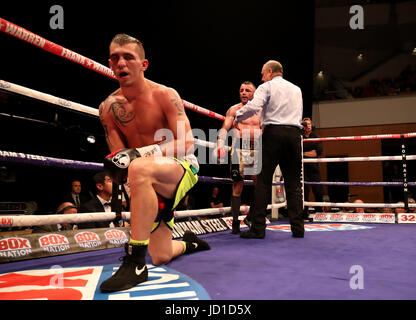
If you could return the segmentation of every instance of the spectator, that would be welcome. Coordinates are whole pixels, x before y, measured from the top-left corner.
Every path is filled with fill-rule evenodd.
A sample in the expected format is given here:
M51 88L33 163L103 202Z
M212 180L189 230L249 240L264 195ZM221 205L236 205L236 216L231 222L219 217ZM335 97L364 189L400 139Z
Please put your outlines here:
M350 213L354 212L353 208L349 207L343 207L342 210L343 213ZM348 201L346 202L344 203L347 204L351 203L352 202Z
M387 78L371 79L367 85L359 86L355 87L352 91L352 96L355 98L362 98L382 96L392 96L406 94L410 94L416 91L416 71L414 66L408 65L398 74L396 78ZM336 98L331 94L332 91L327 92L327 96L323 97L324 100L332 100ZM348 98L348 96L337 95L337 98ZM331 89L332 83L334 81L331 81L326 89Z
M410 213L416 213L416 207L411 207L409 206L409 214ZM412 198L408 198L408 202L410 206L410 204L415 204L415 200Z
M406 211L404 207L399 207L395 208L395 213L397 214L402 213L406 213ZM404 202L400 201L398 202L397 203L397 204L401 204L404 205Z
M363 207L355 207L354 211L356 212L354 213L365 213L365 211ZM352 203L358 204L362 204L363 202L362 200L358 199L357 199Z
M210 195L209 202L209 206L212 208L220 208L224 207L223 201L219 195L219 188L215 186L214 186L212 190L211 197Z
M111 208L112 186L112 180L106 172L102 171L94 175L93 179L95 184L96 190L96 195L88 201L80 206L80 213L95 212L112 212ZM114 224L110 221L101 221L97 222L93 222L83 223L79 225L79 229L92 228L99 228L114 227Z
M87 201L88 201L88 197L84 196L82 192L82 188L81 181L77 179L73 179L71 183L71 193L68 194L63 197L63 202L70 202L74 204L79 209L81 205Z
M394 182L403 182L403 172L397 163L393 163L391 169L393 169L389 172L389 176L385 177L388 179L385 181ZM390 202L397 202L401 199L403 199L403 188L391 187L389 190Z
M383 213L390 214L388 213L393 213L393 209L391 208L385 207L381 209L381 212Z
M330 206L326 206L321 208L322 212L330 212L332 211L332 207ZM323 195L322 197L322 201L319 202L323 202L330 203L330 199L328 195ZM307 215L306 214L305 219L310 220L309 215ZM317 212L318 208L317 210L316 207L314 211ZM305 196L305 202L307 198ZM305 212L308 214L308 211Z
M179 203L175 210L178 211L192 210L195 206L194 197L192 196L188 193ZM188 216L190 217L179 217L175 218L176 223L177 222L186 221L193 221L194 219L199 221L202 220L201 217L194 217Z
M322 153L323 149L322 142L303 142L303 155L305 159L318 158ZM304 163L304 181L311 182L320 182L321 178L319 164L317 163ZM322 185L312 185L312 186L305 184L304 187L304 197L305 201L309 201L310 186L315 197L315 202L323 202L323 198L324 190ZM313 132L313 127L312 120L307 117L302 120L302 124L304 128L303 136L305 139L312 138L319 138L319 136ZM309 209L306 205L303 213L304 219L308 219L308 209Z
M63 202L58 208L56 214L77 214L78 212L78 208L76 207L74 203L70 202ZM74 230L78 229L78 226L75 224L70 224L65 223L58 225L59 230Z
M357 98L361 98L363 95L363 90L364 90L362 86L358 86L354 88L353 93L353 97Z
M382 87L380 89L383 96L385 96L390 95L392 87L392 83L391 79L387 78L386 78L382 79L380 86Z
M32 233L39 233L52 232L66 230L70 230L77 229L76 225L65 223L61 223L63 224L53 225L48 225L34 226L32 229ZM58 207L56 211L56 214L76 214L77 212L77 207L71 202L62 202Z
M177 211L186 210L190 210L194 209L195 205L194 202L194 198L188 193L181 201L178 205L176 209Z

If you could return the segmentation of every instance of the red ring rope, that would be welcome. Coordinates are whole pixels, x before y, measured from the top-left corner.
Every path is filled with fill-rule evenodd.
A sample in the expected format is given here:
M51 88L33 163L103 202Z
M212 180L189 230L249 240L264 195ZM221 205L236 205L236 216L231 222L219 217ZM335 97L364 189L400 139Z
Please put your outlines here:
M111 69L101 64L83 56L71 50L65 48L39 36L0 17L0 31L31 44L51 53L76 63L110 78L116 80L115 76ZM184 107L218 120L224 121L225 117L224 116L199 106L183 100Z
M311 138L304 139L305 142L330 141L349 141L366 140L387 139L399 139L403 137L404 138L412 138L416 137L416 133L407 133L403 134L388 134L374 135L356 136L334 137Z

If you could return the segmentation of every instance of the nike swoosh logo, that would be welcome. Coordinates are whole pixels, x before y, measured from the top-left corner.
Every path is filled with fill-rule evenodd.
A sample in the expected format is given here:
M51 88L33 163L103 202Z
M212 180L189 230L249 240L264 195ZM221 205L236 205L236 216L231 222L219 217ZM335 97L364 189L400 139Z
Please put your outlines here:
M139 270L137 266L135 270L137 276L141 275L146 269L146 266L144 266Z
M198 243L194 242L192 244L194 245L194 249L196 249L198 247Z

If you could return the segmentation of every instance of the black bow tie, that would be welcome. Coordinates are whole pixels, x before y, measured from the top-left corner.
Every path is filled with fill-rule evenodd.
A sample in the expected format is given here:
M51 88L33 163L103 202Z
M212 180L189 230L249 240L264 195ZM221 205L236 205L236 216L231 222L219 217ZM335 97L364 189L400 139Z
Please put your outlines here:
M107 202L102 205L104 206L111 206L111 203L109 202Z

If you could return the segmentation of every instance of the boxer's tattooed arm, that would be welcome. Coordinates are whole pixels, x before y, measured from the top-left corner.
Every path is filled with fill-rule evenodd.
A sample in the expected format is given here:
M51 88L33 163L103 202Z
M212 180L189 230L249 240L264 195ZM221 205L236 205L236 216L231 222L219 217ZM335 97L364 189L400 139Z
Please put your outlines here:
M107 125L103 125L104 132L106 141L108 146L111 151L113 147L113 146L110 140L108 130Z
M184 107L181 101L177 101L179 100L176 98L172 98L170 101L175 105L178 111L178 116L183 116L185 114Z
M99 107L99 117L101 121L103 120L102 115L105 109L105 104L106 103L102 102Z
M120 125L125 126L135 118L135 115L133 111L128 112L123 104L124 103L117 102L113 102L107 112L112 112L116 121L120 124Z
M106 141L109 148L111 150L112 145L110 140L109 138L108 129L106 124L104 124L104 112L106 107L106 103L104 102L100 104L99 109L99 116L104 132Z

